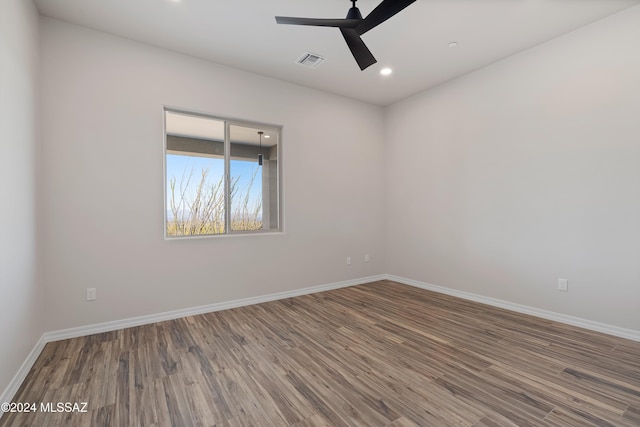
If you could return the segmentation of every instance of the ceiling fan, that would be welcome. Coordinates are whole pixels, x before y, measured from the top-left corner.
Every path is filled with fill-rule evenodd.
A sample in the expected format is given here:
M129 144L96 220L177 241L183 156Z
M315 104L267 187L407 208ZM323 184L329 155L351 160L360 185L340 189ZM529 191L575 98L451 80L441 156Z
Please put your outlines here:
M345 19L328 19L306 18L275 16L277 24L285 24L315 26L326 27L335 27L339 28L346 42L361 70L363 70L377 62L373 55L364 43L360 36L375 27L379 25L412 4L415 0L384 0L368 15L364 19L355 4L357 0L349 0L353 3Z

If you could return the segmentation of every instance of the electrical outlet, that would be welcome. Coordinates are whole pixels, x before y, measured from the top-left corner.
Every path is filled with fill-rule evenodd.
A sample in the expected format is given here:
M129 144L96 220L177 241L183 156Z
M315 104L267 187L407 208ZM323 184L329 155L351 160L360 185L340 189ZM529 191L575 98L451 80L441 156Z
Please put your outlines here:
M347 265L351 265L351 257L347 257L346 259L346 263Z
M569 291L568 290L568 279L560 278L558 280L558 290L565 292Z
M370 256L369 254L365 254L364 258L364 262L367 263L370 261Z
M86 297L87 301L92 301L97 299L96 288L87 288L86 291Z

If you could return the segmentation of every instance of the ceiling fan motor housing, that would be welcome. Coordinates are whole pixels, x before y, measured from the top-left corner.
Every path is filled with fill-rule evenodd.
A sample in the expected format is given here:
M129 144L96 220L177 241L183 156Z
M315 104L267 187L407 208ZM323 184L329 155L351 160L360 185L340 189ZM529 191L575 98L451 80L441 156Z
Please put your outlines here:
M363 19L362 15L358 8L356 6L355 8L355 3L354 1L354 6L350 8L346 17L346 19Z

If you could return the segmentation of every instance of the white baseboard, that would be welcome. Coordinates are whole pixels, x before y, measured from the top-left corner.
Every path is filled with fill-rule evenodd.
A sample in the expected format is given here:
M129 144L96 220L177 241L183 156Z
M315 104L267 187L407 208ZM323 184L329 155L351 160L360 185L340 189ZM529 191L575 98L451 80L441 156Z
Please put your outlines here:
M406 278L387 274L385 279L411 286L444 294L501 308L516 312L521 313L578 327L640 342L640 331L624 328L567 315L523 305L475 294L435 285Z
M11 402L16 393L44 348L46 344L43 334L37 342L9 384L0 396L0 403L7 402ZM0 419L4 413L0 410Z
M219 311L299 296L363 284L386 279L386 275L378 275L322 285L252 297L178 310L131 318L108 322L49 332L43 335L46 342L50 342L112 331L195 315Z

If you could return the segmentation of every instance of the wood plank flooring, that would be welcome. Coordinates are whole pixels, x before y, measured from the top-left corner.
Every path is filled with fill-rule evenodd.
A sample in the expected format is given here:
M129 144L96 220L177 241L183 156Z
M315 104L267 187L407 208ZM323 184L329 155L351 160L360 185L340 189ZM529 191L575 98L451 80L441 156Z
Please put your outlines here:
M381 426L404 427L427 426L640 426L640 343L600 334L387 281L380 282L47 344L16 396L14 402L87 402L87 413L11 413L0 418L0 426Z

